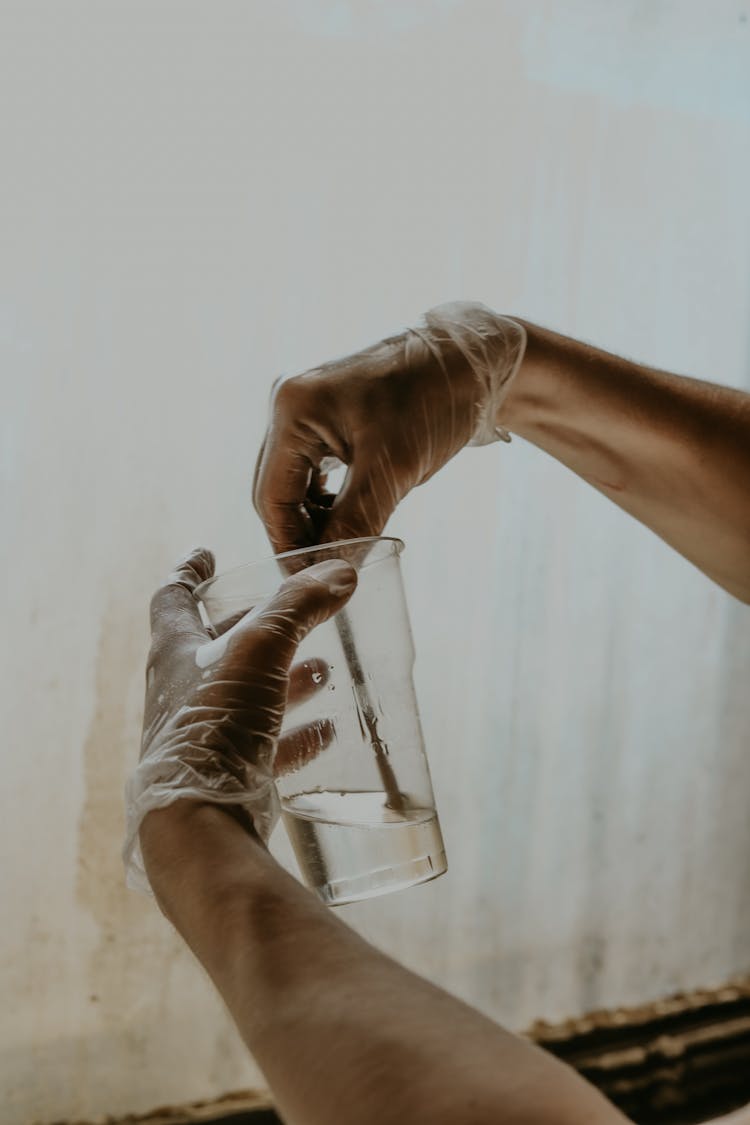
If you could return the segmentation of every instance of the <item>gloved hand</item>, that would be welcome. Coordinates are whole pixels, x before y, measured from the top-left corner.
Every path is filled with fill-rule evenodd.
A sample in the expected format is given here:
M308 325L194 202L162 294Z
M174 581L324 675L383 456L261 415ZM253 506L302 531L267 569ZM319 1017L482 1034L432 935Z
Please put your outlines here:
M212 553L199 549L183 560L153 597L151 609L152 646L149 657L141 759L126 787L126 839L123 851L129 887L149 890L138 841L138 829L147 813L183 798L231 806L265 843L279 815L273 772L296 765L325 746L327 732L319 726L291 731L278 743L283 711L323 685L325 666L309 661L289 670L298 645L311 629L341 609L356 586L356 570L343 561L328 561L308 568L287 579L273 597L249 613L218 638L211 638L201 621L192 590L214 574Z
M457 303L437 307L425 314L424 323L351 356L277 383L272 394L270 422L256 467L253 499L277 553L317 543L379 534L400 500L415 486L427 480L467 444L479 445L511 437L498 423L498 411L523 358L527 337L523 326L479 304ZM336 460L349 466L344 486L336 497L325 490L327 472Z

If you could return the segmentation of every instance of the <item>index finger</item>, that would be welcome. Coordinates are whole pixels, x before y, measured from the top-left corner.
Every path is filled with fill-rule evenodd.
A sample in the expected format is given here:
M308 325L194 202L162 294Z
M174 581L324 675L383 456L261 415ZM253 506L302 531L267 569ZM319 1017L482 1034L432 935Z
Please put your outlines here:
M312 521L304 503L314 467L308 453L296 447L294 436L274 427L268 433L261 449L256 467L253 485L253 503L265 526L274 550L278 553L311 545L315 541Z

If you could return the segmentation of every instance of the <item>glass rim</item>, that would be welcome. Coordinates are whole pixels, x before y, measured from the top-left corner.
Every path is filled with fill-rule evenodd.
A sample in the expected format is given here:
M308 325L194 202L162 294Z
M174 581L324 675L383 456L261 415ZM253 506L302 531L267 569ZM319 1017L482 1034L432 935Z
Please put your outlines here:
M394 536L369 536L321 543L268 556L249 563L239 564L211 577L198 585L193 591L194 598L199 601L203 601L205 592L222 579L229 578L242 572L248 572L273 562L337 548L379 543L389 543L395 546L395 555L399 557L405 546L404 541ZM369 562L365 561L359 569L364 569L382 560L376 559Z

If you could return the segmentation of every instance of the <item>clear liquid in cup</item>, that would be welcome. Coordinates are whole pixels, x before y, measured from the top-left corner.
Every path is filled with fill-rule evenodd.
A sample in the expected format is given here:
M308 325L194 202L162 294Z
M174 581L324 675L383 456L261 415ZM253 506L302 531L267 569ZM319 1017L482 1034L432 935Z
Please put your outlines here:
M402 812L387 808L385 792L356 792L314 791L283 798L281 803L284 823L306 883L329 905L355 901L430 880L445 872L447 865L439 823L434 808L408 808Z

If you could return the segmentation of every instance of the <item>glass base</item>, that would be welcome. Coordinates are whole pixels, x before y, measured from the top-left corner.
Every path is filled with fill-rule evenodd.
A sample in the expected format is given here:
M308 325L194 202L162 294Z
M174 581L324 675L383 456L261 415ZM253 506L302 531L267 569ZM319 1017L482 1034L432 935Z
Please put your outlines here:
M343 792L311 791L282 799L283 819L297 858L304 881L329 905L364 899L424 882L445 872L447 865L439 822L434 808L411 807L397 811L388 806L385 794L379 791Z
M442 848L439 853L429 855L394 868L390 867L358 876L336 880L321 886L310 886L326 905L335 906L362 900L415 886L432 880L447 872L447 861L445 852Z

